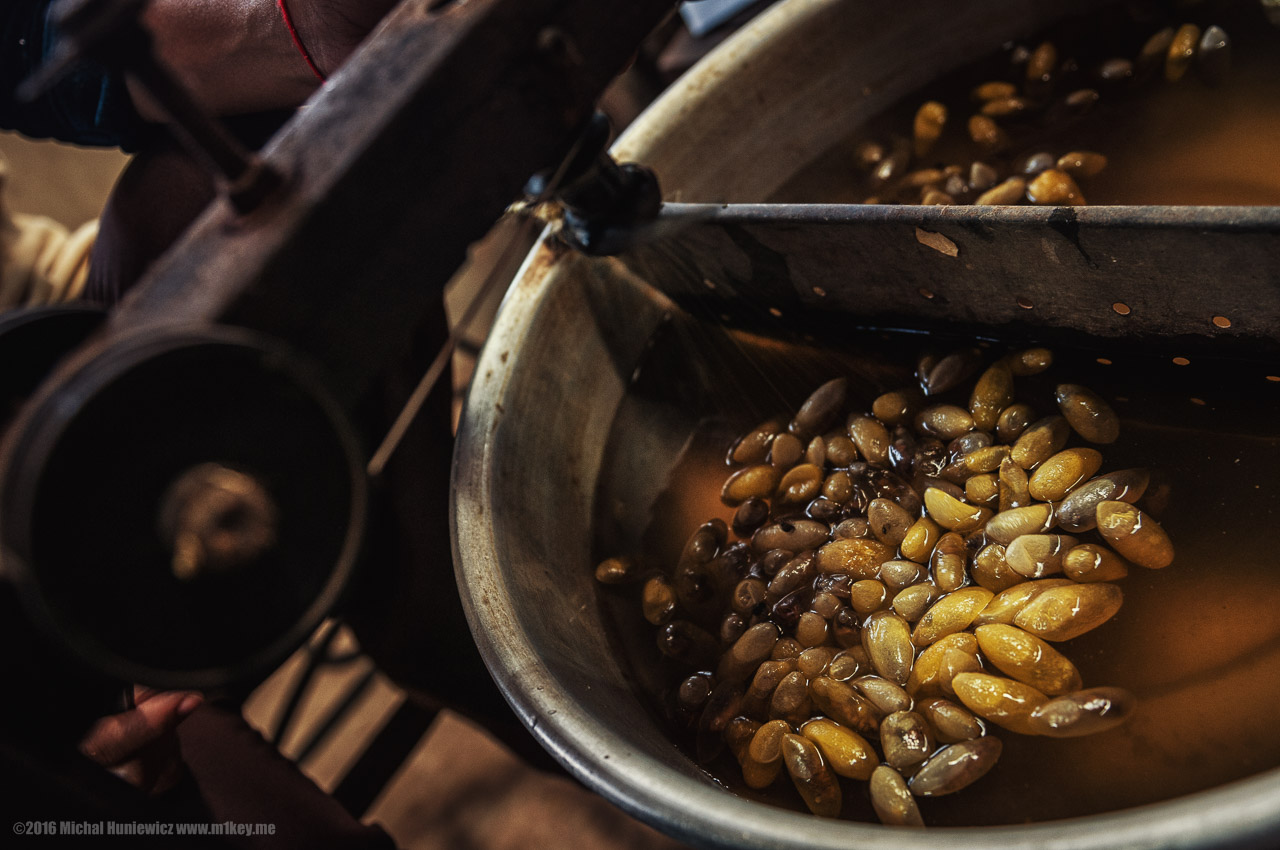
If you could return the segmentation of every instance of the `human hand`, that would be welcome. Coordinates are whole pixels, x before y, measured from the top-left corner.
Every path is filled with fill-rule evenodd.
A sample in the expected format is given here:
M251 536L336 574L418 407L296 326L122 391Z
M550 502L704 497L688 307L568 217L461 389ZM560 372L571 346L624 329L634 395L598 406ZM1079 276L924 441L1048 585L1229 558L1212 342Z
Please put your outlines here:
M135 685L135 708L99 719L91 728L79 744L80 751L91 760L148 794L158 794L174 786L182 775L183 767L174 730L180 722L197 708L203 700L200 694L192 692L158 692Z

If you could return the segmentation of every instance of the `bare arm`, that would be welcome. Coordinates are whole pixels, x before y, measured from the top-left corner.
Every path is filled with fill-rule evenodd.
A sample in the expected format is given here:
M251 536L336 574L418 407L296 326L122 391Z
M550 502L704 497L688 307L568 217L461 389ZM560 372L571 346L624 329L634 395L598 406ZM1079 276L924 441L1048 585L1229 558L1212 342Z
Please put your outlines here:
M206 107L217 114L236 114L295 107L303 102L320 84L294 45L275 0L152 0L143 18L154 34L157 53ZM287 0L289 12L299 36L321 71L327 75L336 70L388 10L395 5L395 0ZM134 100L145 118L156 120L156 113L135 90Z

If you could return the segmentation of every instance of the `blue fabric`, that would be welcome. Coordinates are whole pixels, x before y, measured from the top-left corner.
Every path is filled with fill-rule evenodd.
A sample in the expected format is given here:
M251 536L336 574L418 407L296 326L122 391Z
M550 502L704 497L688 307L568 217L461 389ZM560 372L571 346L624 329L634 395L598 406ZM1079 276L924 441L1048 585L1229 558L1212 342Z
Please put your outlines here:
M36 138L52 138L83 145L135 149L142 126L127 91L123 77L87 62L79 65L50 91L33 103L18 103L13 96L14 89L51 54L57 39L56 29L50 19L52 0L0 0L3 6L0 16L0 126Z

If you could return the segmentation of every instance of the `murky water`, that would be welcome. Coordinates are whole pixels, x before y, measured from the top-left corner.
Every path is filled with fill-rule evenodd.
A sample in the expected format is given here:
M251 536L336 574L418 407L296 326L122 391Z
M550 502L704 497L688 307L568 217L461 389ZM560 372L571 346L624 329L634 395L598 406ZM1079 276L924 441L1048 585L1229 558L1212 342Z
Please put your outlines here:
M910 139L914 112L927 99L945 103L949 117L941 139L925 158L913 160L910 169L964 165L978 158L1009 175L1022 158L1044 150L1058 156L1074 150L1096 151L1106 155L1109 164L1098 176L1078 181L1089 204L1209 204L1280 205L1280 30L1269 22L1257 0L1232 0L1228 2L1118 4L1017 44L1033 48L1044 39L1057 44L1060 62L1068 65L1055 82L1054 99L1059 100L1074 90L1091 87L1101 95L1095 107L1082 116L1066 115L1051 108L1024 119L999 122L1009 130L1010 147L995 156L981 153L966 133L967 119L979 110L969 94L974 85L990 80L1022 81L1022 67L1010 64L1015 44L921 89L816 160L786 184L769 200L793 203L858 203L884 192L854 160L858 143L872 140L891 150L895 136ZM1167 25L1221 26L1231 39L1231 70L1225 82L1210 86L1194 68L1176 83L1165 80L1161 69L1144 78L1109 83L1096 77L1097 66L1113 57L1134 58L1147 38Z
M1196 792L1280 766L1280 559L1276 528L1280 519L1280 365L1227 358L1177 365L1169 352L1072 338L1068 345L1047 337L985 341L993 358L1008 346L1044 342L1055 348L1058 362L1046 376L1018 380L1019 397L1044 415L1054 412L1051 389L1056 382L1086 383L1110 400L1123 420L1121 439L1103 449L1105 471L1137 466L1153 469L1153 486L1143 504L1167 528L1179 551L1173 566L1157 572L1136 568L1122 581L1125 604L1113 621L1059 647L1080 669L1086 686L1119 685L1136 693L1140 708L1122 727L1094 737L1064 740L1026 737L995 728L1006 747L997 768L961 794L919 801L926 823L937 825L1020 823L1110 811ZM729 470L724 456L735 438L771 415L790 414L814 387L837 374L850 377L852 409L867 410L876 394L910 384L910 369L919 353L973 342L849 327L795 328L796 340L768 339L725 330L714 321L679 315L656 339L615 422L600 488L594 528L598 556L635 553L649 571L671 571L686 538L705 520L733 515L717 498ZM1233 39L1233 76L1216 89L1190 73L1182 82L1105 87L1096 109L1078 120L1022 126L999 163L1004 170L1035 151L1096 150L1110 159L1104 172L1081 185L1090 204L1280 204L1280 32L1266 20L1257 1L1224 3L1138 4L1071 22L1050 34L1079 65L1065 72L1062 90L1093 84L1087 70L1115 55L1134 55L1146 36L1168 23L1220 24ZM962 131L972 85L987 79L1009 79L1009 49L923 90L814 163L770 199L785 202L861 202L872 190L851 155L857 142L908 134L915 108L926 98L948 103L953 124L921 167L972 161L972 144ZM674 719L672 692L686 673L658 655L653 628L639 616L639 584L601 590L615 642L648 705L671 721L672 737L693 753L690 738ZM726 755L706 769L739 793L796 809L804 806L784 775L765 793L742 789L736 762ZM875 821L863 784L845 780L845 816ZM967 402L967 387L942 401Z
M1173 536L1179 553L1173 566L1157 572L1136 568L1120 582L1126 597L1121 613L1101 628L1058 647L1079 666L1086 686L1119 685L1137 694L1141 708L1124 726L1083 740L1031 738L996 729L1006 748L995 771L959 795L920 801L928 824L981 824L1053 819L1128 807L1193 792L1280 766L1280 730L1272 709L1280 699L1280 558L1272 529L1280 517L1280 441L1273 424L1280 407L1280 382L1267 380L1265 364L1225 361L1177 365L1164 355L1058 348L1058 363L1044 376L1018 379L1019 397L1046 415L1054 411L1051 388L1058 380L1085 383L1111 399L1124 424L1120 441L1104 448L1104 471L1145 465L1155 472L1145 505ZM706 519L733 515L717 498L729 468L724 457L734 438L774 413L793 411L809 390L834 375L847 374L856 388L852 408L867 410L876 393L908 384L910 366L921 349L947 350L945 339L866 331L839 346L762 342L680 319L657 342L620 414L606 469L636 468L634 452L670 450L673 467L645 486L605 476L599 504L612 515L597 522L599 555L636 551L648 569L670 571L686 538ZM686 673L658 656L652 627L639 618L639 586L610 589L602 594L638 686L655 711L672 719L672 735L689 747L671 708L672 692ZM669 418L657 445L638 445L635 434L657 409ZM847 816L874 821L864 790L846 780ZM784 777L764 797L781 805L798 806L799 799ZM735 788L736 764L728 756L708 769ZM967 387L941 399L964 404Z

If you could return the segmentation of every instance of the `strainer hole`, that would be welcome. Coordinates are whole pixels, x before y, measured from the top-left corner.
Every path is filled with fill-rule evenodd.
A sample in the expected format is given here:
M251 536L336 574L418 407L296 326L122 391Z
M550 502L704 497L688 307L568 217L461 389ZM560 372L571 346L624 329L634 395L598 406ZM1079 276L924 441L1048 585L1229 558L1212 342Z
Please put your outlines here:
M707 289L715 290L715 283L709 279L704 278L703 282Z
M774 307L770 307L768 312L775 317L780 318L782 317L782 311L778 308Z
M923 298L928 299L932 299L936 296L932 291L924 287L919 287L918 292Z
M1131 312L1131 308L1123 302L1116 301L1112 305L1113 311L1122 316L1129 315Z
M823 287L819 286L813 286L812 291L816 296L821 297L826 297L827 293Z
M1029 310L1034 308L1034 304L1028 299L1021 296L1017 298L1017 303L1020 308Z
M1096 363L1103 365L1112 365L1113 361L1107 358L1103 357L1096 358Z
M1193 404L1200 406L1205 406L1206 404L1205 400L1197 397L1190 397L1189 401Z
M1272 382L1280 382L1280 376L1274 375L1267 375L1265 380Z
M1179 356L1172 358L1172 362L1176 365L1183 366L1187 365L1191 362L1188 358Z
M1232 323L1230 319L1224 316L1219 315L1212 318L1212 324L1219 328L1225 329L1231 327Z

